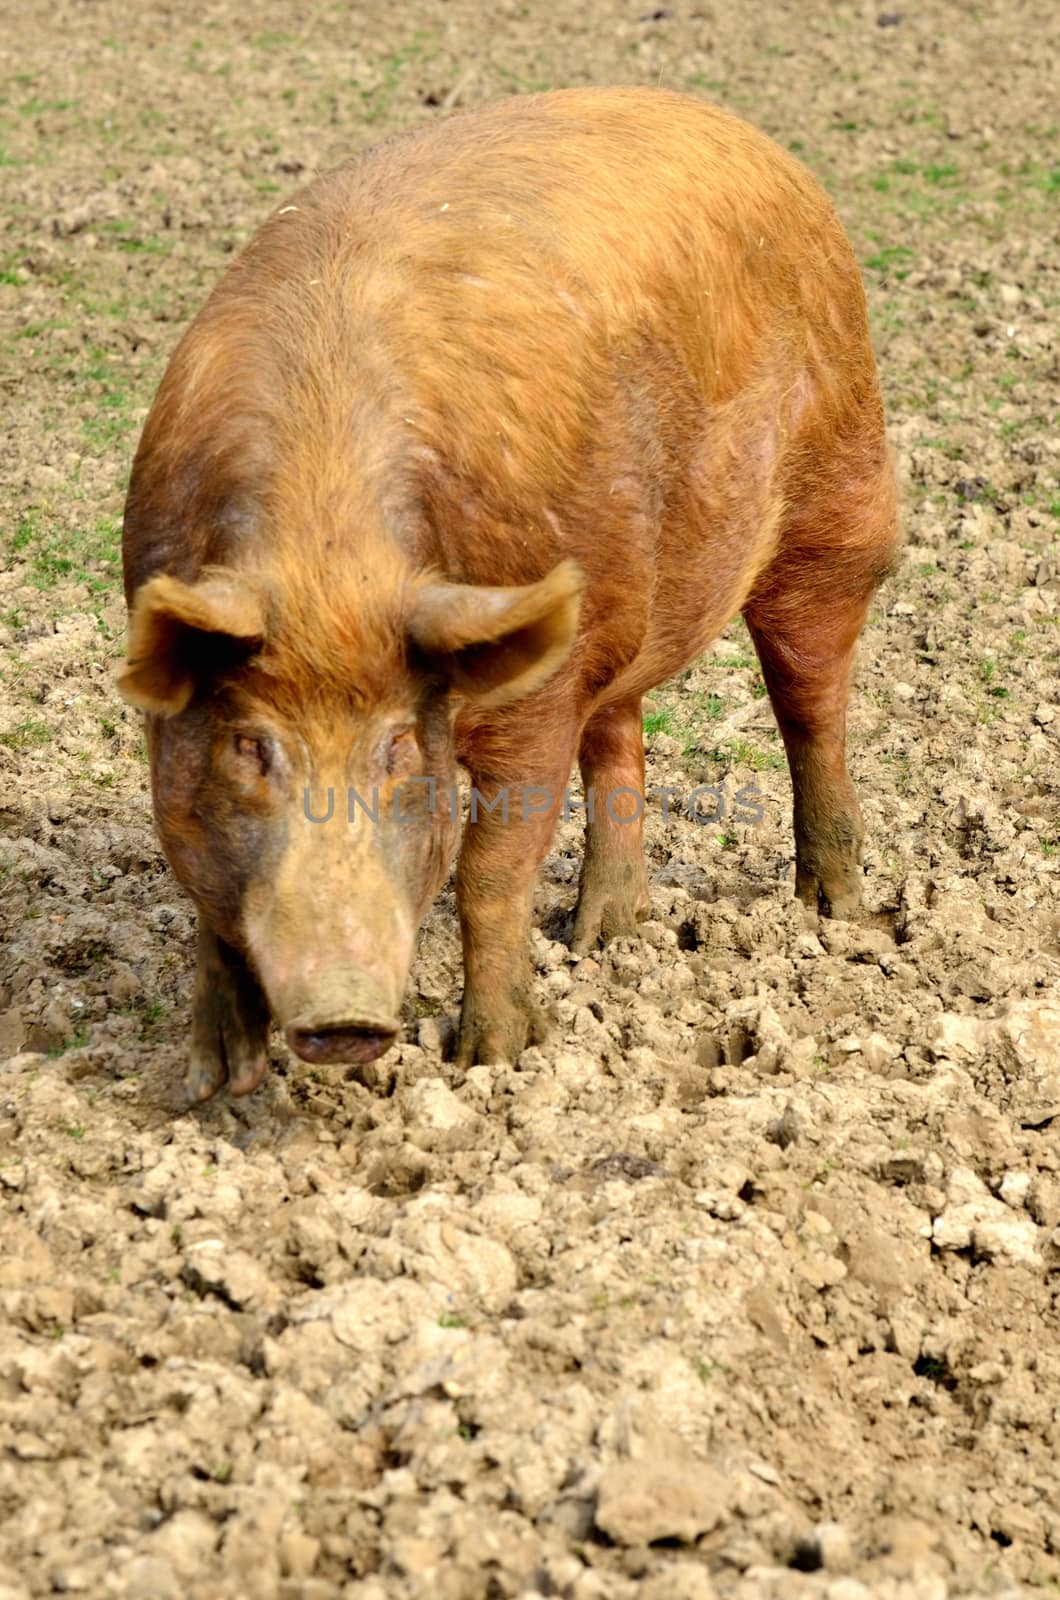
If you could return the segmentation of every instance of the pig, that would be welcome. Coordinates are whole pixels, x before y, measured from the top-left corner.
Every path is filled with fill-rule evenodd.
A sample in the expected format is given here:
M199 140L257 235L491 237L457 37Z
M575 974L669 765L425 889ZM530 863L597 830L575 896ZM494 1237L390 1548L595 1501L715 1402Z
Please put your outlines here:
M318 178L277 209L227 270L175 350L144 426L129 484L122 543L130 641L119 689L145 716L156 825L167 859L199 912L188 1087L192 1099L253 1090L265 1075L270 1019L304 1062L371 1062L395 1041L417 932L453 861L465 973L455 1057L459 1066L513 1059L542 1032L528 957L532 893L575 762L586 793L622 799L587 812L572 950L635 932L650 903L636 795L644 790L642 695L694 660L737 613L746 618L786 749L794 795L795 893L811 909L848 918L860 900L862 822L845 760L845 717L856 639L899 540L894 478L858 266L836 215L814 177L770 139L711 104L663 90L599 88L515 97L398 134ZM482 801L462 832L448 795L461 767Z

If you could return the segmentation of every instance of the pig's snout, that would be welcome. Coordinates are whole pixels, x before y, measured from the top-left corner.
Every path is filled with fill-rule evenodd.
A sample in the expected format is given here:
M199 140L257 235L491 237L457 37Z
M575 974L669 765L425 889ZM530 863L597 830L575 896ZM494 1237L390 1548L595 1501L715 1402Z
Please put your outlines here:
M301 974L292 975L262 961L259 968L273 1016L283 1029L288 1047L301 1059L312 1064L344 1063L361 1064L375 1060L392 1045L400 1032L401 975L397 973L370 974L363 969L342 968L320 971L315 961L307 961Z
M286 1027L285 1035L289 1048L303 1060L312 1064L333 1063L363 1064L378 1059L393 1043L399 1030L397 1022L364 1021L360 1020L333 1023L309 1022L298 1019Z

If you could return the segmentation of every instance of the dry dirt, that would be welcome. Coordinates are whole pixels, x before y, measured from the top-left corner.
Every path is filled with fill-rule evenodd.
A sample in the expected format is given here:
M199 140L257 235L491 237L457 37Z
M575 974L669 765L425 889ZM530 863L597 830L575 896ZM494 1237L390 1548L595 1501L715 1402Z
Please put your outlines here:
M0 1497L0 1600L63 1593L141 1600L413 1600L931 1597L1060 1588L1060 896L1060 487L1058 483L1058 12L1047 0L866 5L622 0L338 6L4 1L0 18L0 649L0 895ZM192 919L153 838L139 726L110 686L123 641L118 522L132 447L169 350L235 247L303 176L396 127L492 96L572 83L660 82L715 97L798 151L831 191L863 261L910 543L863 640L850 742L869 832L864 917L811 926L793 904L789 780L742 624L656 699L648 721L653 781L720 784L730 809L713 825L651 817L652 916L643 939L573 963L563 942L577 868L577 826L566 827L542 875L535 953L556 1021L550 1044L456 1082L441 1050L459 999L459 939L449 890L428 919L409 997L407 1042L372 1069L310 1071L283 1055L256 1096L181 1114L176 1099L189 997ZM761 826L734 821L734 793L753 781L764 793Z

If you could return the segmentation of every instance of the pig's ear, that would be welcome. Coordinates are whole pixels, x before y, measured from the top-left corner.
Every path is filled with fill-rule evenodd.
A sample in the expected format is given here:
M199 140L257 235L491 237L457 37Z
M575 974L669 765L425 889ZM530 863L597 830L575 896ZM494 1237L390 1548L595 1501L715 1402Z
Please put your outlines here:
M131 704L166 717L184 709L198 685L234 664L262 641L265 631L265 606L263 597L239 574L221 569L209 569L192 585L163 574L148 580L135 595L129 627L128 659L117 680L117 688Z
M520 698L542 685L568 655L576 636L583 577L575 562L563 561L538 583L520 587L487 587L427 581L417 592L408 626L412 642L434 669L443 671L454 689L484 705L495 705Z

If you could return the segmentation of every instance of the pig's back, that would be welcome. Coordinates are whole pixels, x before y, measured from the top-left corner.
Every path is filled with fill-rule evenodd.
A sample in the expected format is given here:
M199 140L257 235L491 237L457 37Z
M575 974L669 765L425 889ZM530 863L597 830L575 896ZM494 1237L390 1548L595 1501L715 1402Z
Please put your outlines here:
M643 574L676 485L689 478L706 415L717 414L738 443L755 418L787 393L814 393L834 416L848 403L842 387L864 370L864 300L856 265L826 197L811 175L763 135L712 106L660 90L572 90L513 99L393 137L313 182L275 212L222 279L171 363L140 445L126 518L126 592L159 568L189 576L205 563L256 557L263 528L304 562L373 521L393 530L415 556L482 581L525 581L571 550L591 568L597 558L587 546L602 495L616 515L626 494L625 541ZM467 527L494 530L468 542Z
M752 348L782 329L797 339L805 322L856 322L861 305L858 271L827 198L809 172L765 136L719 109L681 95L650 89L588 89L518 97L399 135L319 179L269 221L256 242L265 257L280 247L280 230L331 274L400 326L407 345L395 341L395 356L415 363L429 355L416 336L431 338L439 360L461 353L464 368L486 368L530 339L545 357L552 339L577 345L587 334L616 346L652 328L681 351L708 398L724 397L740 386ZM459 332L460 352L447 348ZM314 237L297 241L303 225Z

